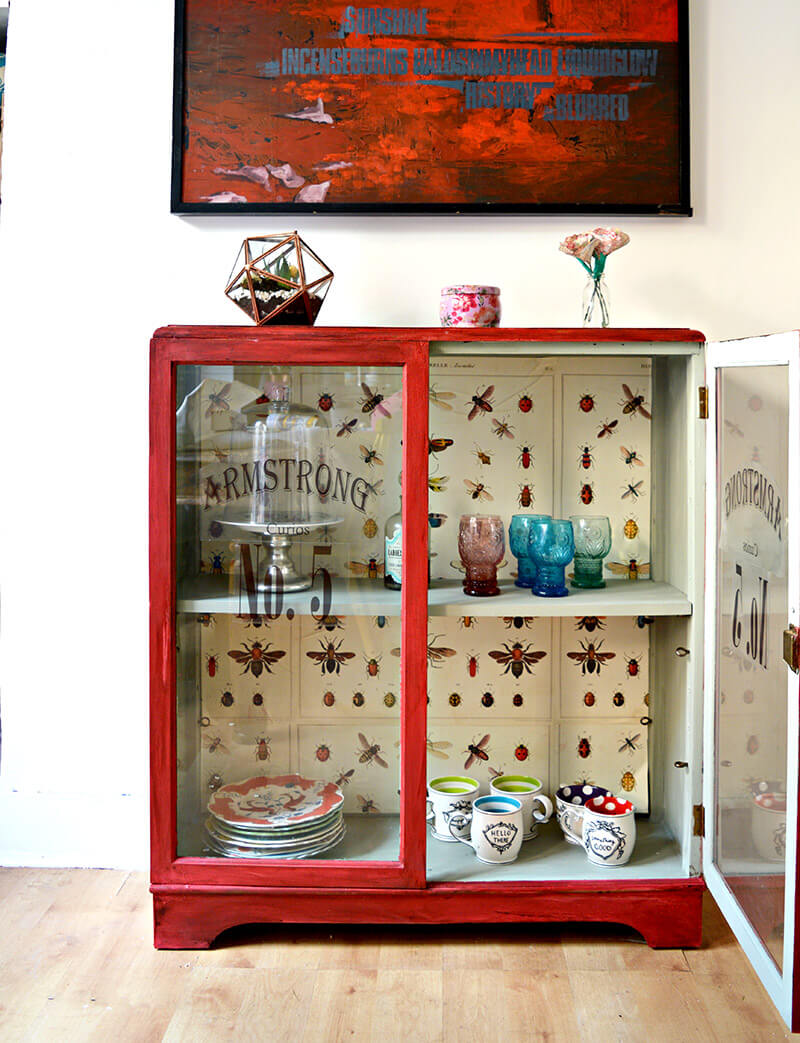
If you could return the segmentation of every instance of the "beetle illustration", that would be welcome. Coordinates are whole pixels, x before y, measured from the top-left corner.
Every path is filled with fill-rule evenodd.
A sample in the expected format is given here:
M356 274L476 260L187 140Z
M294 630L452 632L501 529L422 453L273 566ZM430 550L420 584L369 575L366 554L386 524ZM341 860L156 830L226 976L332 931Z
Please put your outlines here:
M605 617L589 616L576 617L576 623L575 630L584 630L590 633L596 630L606 629Z
M747 739L746 750L748 754L753 755L758 752L760 745L758 737L753 734Z
M631 792L635 786L635 777L630 771L626 771L622 774L620 785L625 792Z
M627 750L636 751L638 748L636 744L640 739L642 733L637 733L636 735L623 738L622 744L617 752L622 753Z
M579 497L581 501L586 505L592 503L594 497L592 484L586 483L581 486Z
M524 469L530 469L532 460L531 455L531 450L530 446L526 445L521 448L518 458L519 465Z
M479 670L478 662L479 658L479 655L468 655L467 658L468 662L467 667L468 673L471 678L474 678L477 674Z
M318 745L315 754L316 759L321 762L326 762L330 757L330 748L325 744L323 743Z
M355 652L343 652L339 651L344 639L342 637L337 644L331 642L326 643L320 640L321 652L313 651L305 653L308 657L321 665L321 671L323 675L326 671L330 674L334 673L339 674L342 665L346 665L347 661L355 657Z
M461 696L457 693L451 693L448 699L449 705L454 708L459 706L461 703Z
M491 454L483 450L476 445L475 444L474 452L480 464L487 466L491 466Z
M392 415L384 403L384 396L377 391L372 391L366 383L361 382L361 388L365 398L358 401L362 408L362 413L369 414L376 412L390 419Z
M623 533L626 539L630 540L635 539L639 531L639 527L637 522L633 517L626 520L623 529Z
M318 401L318 408L322 411L327 413L335 405L333 396L330 393L324 392L320 394Z
M494 427L494 432L497 436L499 438L507 437L511 439L515 438L513 433L514 427L507 422L501 422L493 418L492 423Z
M599 650L603 643L602 639L596 644L590 642L586 644L581 639L580 643L583 651L566 653L569 658L575 661L576 665L580 665L582 675L595 673L599 674L603 665L615 657L616 653L610 652L600 652Z
M358 763L370 765L374 761L384 768L388 768L388 763L380 756L381 746L376 743L370 743L367 739L364 734L359 732L358 738L362 748L358 753L359 755Z
M623 706L625 702L625 698L623 692L617 691L619 692L615 692L612 698L612 702L615 707L619 707Z
M514 754L515 758L519 761L524 761L528 759L529 753L528 747L524 743L520 743L515 749Z
M256 740L255 759L262 761L265 761L271 759L271 751L270 747L271 739L268 737L262 737Z
M514 642L510 647L507 642L503 642L503 650L493 650L488 653L499 665L505 665L504 675L510 671L515 678L522 676L523 672L531 673L534 666L547 655L546 651L529 651L531 643L524 647L521 642Z
M524 484L519 486L520 490L518 498L518 502L521 507L531 507L533 500L533 495L529 484Z
M591 753L591 744L589 738L585 737L581 737L579 740L577 750L579 756L583 759L587 759Z
M589 469L594 463L594 458L592 454L592 447L585 445L582 450L579 459L580 464L583 469Z
M494 392L494 385L488 385L483 392L478 391L473 395L471 400L472 404L468 414L468 420L471 421L482 412L492 412L491 398Z
M383 701L385 706L390 708L394 706L396 702L396 696L391 692L387 692L384 696Z
M380 656L370 658L364 655L364 660L366 664L366 670L367 676L376 677L379 675L379 664L382 657Z
M223 566L224 552L211 552L210 554L210 566L212 575L221 575L223 572Z
M360 794L357 794L357 799L360 805L361 813L379 813L379 808L373 799L364 797Z
M219 656L216 654L206 654L208 676L213 678L216 674L219 663Z
M464 478L464 484L472 499L493 501L494 498L483 483L476 483Z
M378 454L374 448L369 448L360 443L359 448L363 461L368 465L373 467L375 463L382 465L384 461Z
M515 693L512 698L512 702L513 706L517 707L521 707L523 705L524 701L523 697L521 693Z
M225 707L228 708L233 705L234 701L233 694L229 691L226 690L222 695L220 699L221 704Z
M383 561L370 556L367 562L349 561L347 564L349 569L356 575L365 576L370 580L374 580L383 575L384 569Z
M533 406L533 403L529 395L525 392L518 401L518 408L522 413L526 413L530 412Z
M596 698L593 692L589 691L584 694L583 701L587 707L591 707L595 705Z
M585 393L580 397L578 405L580 410L585 413L591 412L595 407L595 401L593 395L590 393Z
M252 701L253 705L260 708L263 704L264 699L262 693L257 692L252 695Z
M322 698L323 704L327 707L332 707L335 702L335 697L334 692L328 691L324 693Z
M618 425L618 421L616 419L610 422L604 420L600 430L598 433L597 437L600 438L607 436L611 437L614 433L614 429Z
M429 438L429 443L428 454L437 454L443 452L455 443L452 438Z
M478 620L473 616L463 616L459 618L459 626L464 629L476 629Z
M641 655L637 657L632 657L624 656L627 666L627 672L629 676L634 677L638 676L639 672L639 663L642 657Z
M365 702L365 698L362 692L355 692L352 699L353 705L359 708L363 706Z
M476 760L488 761L489 755L485 748L490 740L490 734L486 734L476 743L470 743L464 752L468 752L468 756L464 766L465 770L468 770Z
M387 624L387 617L380 615L375 617L375 624L379 629L383 629Z
M629 449L624 446L620 446L620 453L625 463L630 466L636 465L640 467L645 466L644 462L638 455L637 451Z
M502 620L507 629L515 628L516 629L531 628L535 620L535 617L523 616L518 616L514 617L502 617Z
M484 692L481 698L481 703L485 708L489 708L494 705L495 700L493 693L486 691L488 692Z
M341 423L337 432L337 437L348 436L352 434L353 429L357 426L358 420L356 417L351 420L346 420Z
M272 673L271 667L286 655L286 650L269 651L272 642L263 643L259 641L253 641L249 648L247 642L242 642L245 651L231 650L227 653L238 665L244 665L243 673L251 672L254 677L259 677L265 668L268 673Z
M627 384L623 383L622 388L625 398L625 402L620 402L623 414L633 417L638 413L648 420L652 419L651 413L644 407L645 397L638 393L634 394Z

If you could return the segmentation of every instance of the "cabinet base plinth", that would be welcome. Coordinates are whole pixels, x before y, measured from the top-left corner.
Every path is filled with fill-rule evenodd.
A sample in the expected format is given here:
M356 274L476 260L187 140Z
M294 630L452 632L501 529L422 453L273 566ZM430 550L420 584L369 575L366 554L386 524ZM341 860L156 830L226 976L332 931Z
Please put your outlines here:
M701 945L703 879L693 878L687 880L649 881L602 886L590 882L523 884L512 886L437 884L424 889L318 890L295 888L246 888L188 885L153 885L156 949L207 949L218 935L229 928L250 924L297 923L375 924L546 923L610 923L628 926L639 932L651 948L695 948Z

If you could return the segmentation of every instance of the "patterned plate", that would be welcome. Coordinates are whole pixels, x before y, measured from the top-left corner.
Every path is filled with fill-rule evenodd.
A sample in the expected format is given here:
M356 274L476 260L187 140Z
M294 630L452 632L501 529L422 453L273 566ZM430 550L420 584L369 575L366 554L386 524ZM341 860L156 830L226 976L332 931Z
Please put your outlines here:
M250 835L244 835L233 830L224 828L219 821L211 817L206 820L205 826L209 835L224 844L230 844L262 850L278 850L308 847L322 842L333 836L342 826L342 819L339 815L330 825L326 825L324 829L314 831L297 837L285 838L262 833L259 837L255 838Z
M273 777L255 777L239 783L225 785L214 793L208 804L208 811L224 823L235 826L240 825L270 830L321 820L340 807L343 802L343 793L334 783L306 778L296 773Z
M224 843L211 836L207 837L208 847L213 851L226 857L262 859L296 859L310 857L331 849L341 841L346 833L346 827L342 825L340 830L329 840L318 845L287 852L266 852L245 846Z

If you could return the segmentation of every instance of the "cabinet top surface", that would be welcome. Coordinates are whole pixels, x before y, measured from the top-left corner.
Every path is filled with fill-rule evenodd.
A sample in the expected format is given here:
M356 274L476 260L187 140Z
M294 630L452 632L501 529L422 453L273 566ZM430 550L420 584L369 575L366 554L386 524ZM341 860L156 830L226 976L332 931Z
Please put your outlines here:
M359 327L251 326L193 326L175 325L156 329L153 340L181 338L215 339L239 337L274 339L282 337L323 339L351 338L355 335L374 336L378 334L386 338L407 340L417 338L424 341L495 342L521 341L602 343L617 342L705 343L705 335L697 330L678 328L554 328L516 327L479 328L473 327Z

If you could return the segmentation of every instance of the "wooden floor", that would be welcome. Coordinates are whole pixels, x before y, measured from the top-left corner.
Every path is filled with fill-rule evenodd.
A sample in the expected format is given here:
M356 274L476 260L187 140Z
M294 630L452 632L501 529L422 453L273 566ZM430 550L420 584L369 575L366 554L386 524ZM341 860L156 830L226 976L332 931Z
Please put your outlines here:
M0 869L0 1041L77 1041L245 1041L329 1043L346 1039L363 1043L519 1043L540 1040L574 1043L718 1041L732 1043L800 1038L790 1037L710 898L705 899L705 947L697 951L651 951L627 929L580 927L319 928L286 926L232 931L215 950L200 952L157 952L152 948L151 905L145 875L112 871Z

